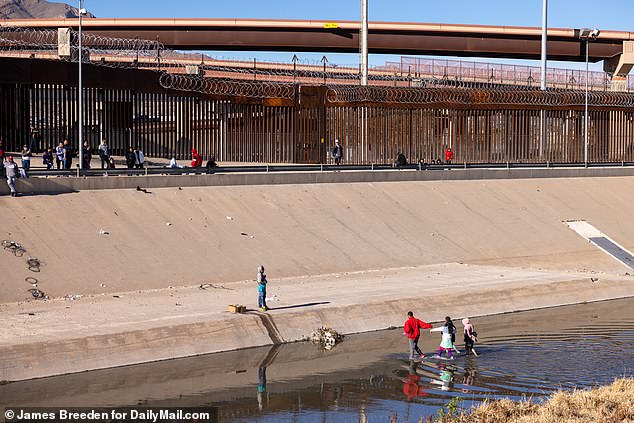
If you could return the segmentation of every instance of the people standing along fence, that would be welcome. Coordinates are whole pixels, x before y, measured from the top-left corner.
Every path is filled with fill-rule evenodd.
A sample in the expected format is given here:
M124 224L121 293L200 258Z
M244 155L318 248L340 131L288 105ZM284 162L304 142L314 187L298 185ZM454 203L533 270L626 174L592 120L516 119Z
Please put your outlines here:
M88 142L84 142L82 150L82 164L83 169L90 169L91 165L92 155L92 150Z
M53 167L53 157L52 148L48 147L44 152L42 156L42 161L47 170L51 170Z
M60 142L56 149L55 155L56 159L56 166L57 170L59 170L63 164L64 158L64 146L62 142Z
M136 155L134 150L132 146L130 146L127 152L125 157L126 161L126 165L128 169L133 169L135 165L136 161Z
M343 151L338 139L335 139L335 145L332 150L332 156L336 165L340 165L342 159Z
M107 168L109 165L110 157L110 153L108 143L106 139L103 139L100 144L98 152L100 158L101 164L101 169Z
M68 141L69 140L64 140L63 145L63 162L64 169L68 169L67 170L71 169L72 165L73 154L73 150Z
M12 156L7 156L7 160L4 162L4 166L6 174L7 182L10 190L10 194L13 198L17 196L17 192L15 184L16 180L19 176L19 169L17 163L14 162Z
M25 144L21 152L22 160L22 167L25 173L25 175L29 173L30 167L30 163L32 155L31 149Z
M135 149L135 154L136 158L135 163L136 168L142 169L144 166L145 158L143 152L138 145L137 145Z

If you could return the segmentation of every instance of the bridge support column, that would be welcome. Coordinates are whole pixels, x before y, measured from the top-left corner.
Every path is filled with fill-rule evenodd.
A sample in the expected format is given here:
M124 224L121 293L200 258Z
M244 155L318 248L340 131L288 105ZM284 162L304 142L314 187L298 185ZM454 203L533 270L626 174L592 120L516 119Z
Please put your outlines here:
M623 53L604 61L604 71L613 75L611 81L611 90L616 91L623 91L627 90L627 76L628 74L634 66L634 41L623 41Z

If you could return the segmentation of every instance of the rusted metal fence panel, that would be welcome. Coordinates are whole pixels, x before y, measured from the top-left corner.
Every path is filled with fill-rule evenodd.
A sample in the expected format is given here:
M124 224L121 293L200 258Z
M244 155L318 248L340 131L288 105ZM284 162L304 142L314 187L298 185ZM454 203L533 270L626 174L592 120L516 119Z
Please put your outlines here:
M579 163L584 161L584 113L578 92L557 92L548 94L551 103L537 96L531 105L531 93L516 91L508 93L464 88L448 90L444 102L438 90L377 89L373 92L339 91L342 101L327 101L329 95L326 87L301 88L312 100L302 101L301 93L294 104L195 96L89 87L84 92L84 139L95 149L103 138L108 139L114 154L121 155L131 146L139 145L149 157L190 159L192 148L196 148L204 159L214 157L220 161L271 163L331 163L330 151L336 138L344 146L344 164L390 163L400 151L412 162L444 159L444 151L450 146L455 153L454 163ZM77 87L58 84L1 84L0 89L0 134L8 151L18 151L28 139L32 127L37 141L37 150L55 146L66 138L75 146L78 140ZM589 161L594 162L630 162L634 160L634 107L628 106L631 94L602 94L603 100L595 98L589 114ZM503 101L519 100L507 107ZM374 95L372 102L365 98Z

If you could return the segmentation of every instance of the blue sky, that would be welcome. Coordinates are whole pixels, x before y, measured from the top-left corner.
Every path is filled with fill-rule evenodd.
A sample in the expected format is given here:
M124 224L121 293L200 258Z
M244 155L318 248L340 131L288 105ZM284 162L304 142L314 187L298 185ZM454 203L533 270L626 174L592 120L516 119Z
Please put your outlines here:
M85 8L98 17L110 17L131 18L135 17L228 18L268 18L324 20L335 22L339 20L358 20L360 13L359 0L353 0L183 0L179 1L151 0L84 0ZM369 20L376 21L459 23L522 26L541 26L541 16L542 0L369 0ZM581 28L586 27L634 32L634 0L549 0L549 27ZM262 60L266 59L284 61L290 59L294 53L264 53L222 52L214 55L221 57L255 57ZM358 56L329 54L331 63L346 64L358 63ZM369 62L373 65L383 64L386 60L396 60L401 56L372 55ZM305 60L318 60L322 55L297 54ZM580 64L552 63L557 67L580 68ZM517 61L509 63L524 64L538 64L540 62ZM601 64L591 65L592 69L601 70ZM76 6L78 0L68 2Z

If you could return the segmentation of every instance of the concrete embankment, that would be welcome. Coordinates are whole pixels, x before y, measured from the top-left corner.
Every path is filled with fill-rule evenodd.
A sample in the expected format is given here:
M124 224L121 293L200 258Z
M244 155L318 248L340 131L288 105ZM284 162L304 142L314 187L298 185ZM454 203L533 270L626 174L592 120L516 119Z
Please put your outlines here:
M479 315L631 296L634 292L629 270L563 225L562 220L585 219L628 249L634 247L633 208L634 178L626 177L548 179L415 181L151 188L148 193L125 189L80 191L52 196L0 197L0 238L20 242L27 251L22 258L0 250L0 311L2 315L0 349L0 379L15 380L298 340L323 324L345 333L360 332L402 325L404 313L411 308L427 320L439 320L446 316ZM223 311L230 302L255 306L253 278L258 264L266 265L271 283L269 294L281 299L270 314L230 315ZM52 298L48 301L30 300L28 277L38 278L37 288ZM37 257L42 263L37 274L27 269L26 258ZM456 171L435 173L457 175Z
M322 351L315 346L297 343L246 349L215 354L79 373L0 385L0 398L10 398L10 406L31 407L67 406L70 397L74 406L83 407L136 405L142 399L147 406L163 406L177 400L181 406L199 406L203 403L234 403L237 412L244 411L235 399L252 398L259 381L258 368L267 367L268 379L267 391L278 396L297 396L297 392L325 383L330 386L356 379L370 380L378 374L392 374L395 364L385 356L406 358L407 343L398 330L347 336L343 342L329 351ZM479 332L481 354L488 348L497 349L490 342L502 339L512 339L520 334L538 339L542 336L551 340L553 335L565 337L580 330L580 322L586 322L581 328L611 326L616 322L634 322L634 310L629 299L595 303L479 318L473 319ZM437 347L438 335L422 334L419 345L423 351L434 351ZM279 406L283 409L285 401L276 401L271 407ZM308 401L302 391L302 402Z
M545 272L500 267L445 264L367 272L272 281L269 295L279 301L271 301L272 310L267 313L250 311L245 314L231 314L222 311L226 304L254 297L255 290L251 281L201 289L197 287L86 297L72 301L63 299L52 300L45 303L3 304L3 338L0 344L0 373L5 380L18 380L259 346L304 340L315 328L326 325L346 334L391 328L402 325L407 311L414 310L420 318L430 321L441 321L447 313L455 317L484 315L632 296L633 279L627 276L603 275L596 282L584 274Z

